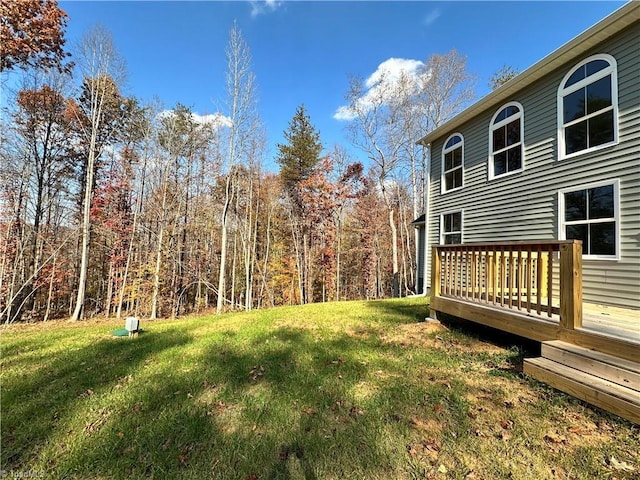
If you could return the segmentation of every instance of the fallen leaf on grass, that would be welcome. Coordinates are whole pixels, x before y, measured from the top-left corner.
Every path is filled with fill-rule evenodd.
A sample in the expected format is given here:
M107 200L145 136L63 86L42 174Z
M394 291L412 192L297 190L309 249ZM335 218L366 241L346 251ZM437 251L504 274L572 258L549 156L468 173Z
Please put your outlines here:
M445 465L444 466L443 464L439 466L438 471L439 473L446 474L448 471Z
M609 460L609 465L614 469L620 471L630 472L634 472L636 470L635 467L623 461L618 461L615 457L611 456Z
M549 443L556 444L567 443L567 438L563 435L559 434L551 432L553 433L549 433L544 436L544 440L548 442Z
M508 430L512 429L514 424L515 423L511 420L506 420L508 421L500 421L500 424L503 429Z
M589 435L593 433L588 429L578 426L572 426L568 428L568 432L578 435Z
M253 367L249 374L251 380L254 381L258 380L260 378L264 375L265 370L263 366L262 365L258 365Z
M315 409L311 407L307 407L302 409L302 413L309 416L314 415L317 413Z
M353 406L350 408L349 415L354 418L355 418L359 416L364 415L365 412L361 409L355 406Z

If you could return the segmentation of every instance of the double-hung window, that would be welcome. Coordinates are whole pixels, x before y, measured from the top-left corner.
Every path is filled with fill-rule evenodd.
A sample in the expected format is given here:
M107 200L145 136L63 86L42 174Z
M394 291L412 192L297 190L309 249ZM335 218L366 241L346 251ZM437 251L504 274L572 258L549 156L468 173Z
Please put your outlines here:
M462 244L462 211L457 212L441 214L440 243L443 244Z
M499 110L495 114L491 121L489 134L489 179L518 172L524 170L524 145L523 141L524 133L524 118L522 105L516 102L513 102L504 106Z
M560 208L559 216L560 234L560 239L576 239L583 241L583 257L595 259L618 259L620 255L619 238L619 180L612 181L600 182L560 191L558 204Z
M453 134L447 140L444 145L442 155L442 170L441 193L443 193L463 187L464 151L464 141L461 134Z
M608 146L617 143L617 68L615 59L609 55L597 55L588 58L573 68L565 77L561 83L558 94L559 152L562 159Z

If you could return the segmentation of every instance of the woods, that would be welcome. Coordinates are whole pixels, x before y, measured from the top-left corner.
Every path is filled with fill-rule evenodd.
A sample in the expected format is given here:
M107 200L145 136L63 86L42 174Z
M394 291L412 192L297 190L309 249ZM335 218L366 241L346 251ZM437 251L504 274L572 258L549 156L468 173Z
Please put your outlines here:
M168 108L159 103L126 96L121 87L127 71L109 32L99 26L89 31L71 55L63 51L66 16L52 0L14 11L13 31L3 30L3 38L23 38L18 29L22 28L43 11L53 18L38 52L21 50L21 42L13 42L1 69L20 73L23 79L16 91L10 93L3 113L0 178L0 320L5 323L66 318L77 320L94 316L172 317L213 309L217 312L349 299L371 299L412 294L415 282L415 238L410 222L424 209L424 155L414 140L455 113L471 98L465 59L454 52L428 59L418 78L379 79L378 95L363 104L364 82L354 79L346 95L351 113L347 128L350 145L365 154L367 161L361 161L343 145L324 145L303 103L293 112L274 157L268 157L266 132L258 105L258 80L253 73L250 49L236 24L231 27L226 51L225 92L214 92L224 106L216 114L204 116L179 103ZM63 67L61 61L68 56L73 63Z

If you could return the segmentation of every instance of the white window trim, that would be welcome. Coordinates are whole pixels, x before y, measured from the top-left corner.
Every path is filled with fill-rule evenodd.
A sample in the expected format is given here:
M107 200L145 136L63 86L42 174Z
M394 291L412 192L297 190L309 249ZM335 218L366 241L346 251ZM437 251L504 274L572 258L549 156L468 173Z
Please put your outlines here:
M558 238L561 240L566 240L566 225L564 216L565 212L565 203L564 198L566 193L585 190L609 185L613 185L614 207L615 234L616 238L615 243L615 255L591 255L583 254L583 259L588 260L614 260L616 261L621 259L621 242L620 233L621 229L620 220L620 199L619 195L620 189L620 181L617 177L616 179L596 182L569 187L558 191ZM609 219L604 219L601 221L612 221ZM585 222L575 222L579 224ZM588 222L592 224L598 222Z
M489 151L488 170L488 178L489 180L506 178L511 175L520 173L525 170L525 154L524 131L524 107L518 102L510 102L499 107L492 117L489 126L489 143L488 147ZM503 174L495 175L494 172L493 131L517 119L520 118L520 132L521 164L521 168ZM496 118L500 112L510 106L514 106L519 109L519 113L511 116L497 123L494 123Z
M447 215L459 213L461 218L460 227L461 227L460 234L461 239L461 243L464 243L464 209L458 209L456 210L445 211L440 214L439 229L439 244L444 245L445 232L444 231L444 216ZM447 232L450 233L458 233L456 232Z
M464 168L465 161L464 157L465 153L464 144L464 137L461 133L457 132L449 136L444 142L441 157L441 194L447 194L456 191L461 190L464 186L465 171ZM462 171L462 185L448 190L446 188L445 173L445 154L451 152L457 148L461 148L462 161L460 167ZM449 141L449 140L458 135L461 139L461 143L448 148L444 148Z
M598 54L589 57L577 64L565 75L560 83L557 93L557 129L558 151L558 161L577 157L586 154L587 154L619 144L618 129L618 90L617 63L614 57L608 54ZM612 108L614 121L613 130L613 141L566 155L565 150L564 119L564 110L563 101L564 97L608 75L611 75L612 97ZM584 79L569 87L564 88L564 84L567 82L571 75L586 64L595 60L604 60L609 62L610 66ZM591 116L596 116L609 108L579 118L576 123L585 119Z

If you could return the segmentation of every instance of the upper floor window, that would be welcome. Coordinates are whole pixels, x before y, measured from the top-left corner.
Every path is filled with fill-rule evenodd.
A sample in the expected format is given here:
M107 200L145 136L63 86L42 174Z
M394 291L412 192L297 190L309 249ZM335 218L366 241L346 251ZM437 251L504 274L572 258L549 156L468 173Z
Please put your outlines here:
M502 107L494 116L490 124L489 143L489 179L500 176L522 171L524 167L524 146L523 142L524 132L524 127L523 108L521 104L514 102Z
M462 135L458 134L454 134L447 139L443 148L442 157L442 170L441 193L442 193L463 187L463 169L464 143Z
M583 257L597 259L618 259L620 254L619 245L619 184L618 180L596 183L564 190L559 192L559 222L561 239L577 239L583 241Z
M568 73L560 84L558 95L559 146L560 158L568 157L607 146L617 142L617 68L615 59L609 55L598 55L590 57L579 64Z

